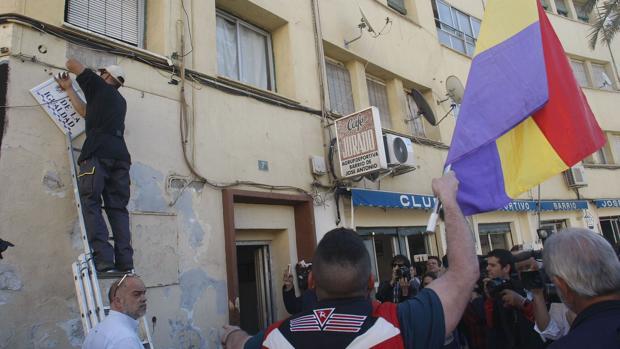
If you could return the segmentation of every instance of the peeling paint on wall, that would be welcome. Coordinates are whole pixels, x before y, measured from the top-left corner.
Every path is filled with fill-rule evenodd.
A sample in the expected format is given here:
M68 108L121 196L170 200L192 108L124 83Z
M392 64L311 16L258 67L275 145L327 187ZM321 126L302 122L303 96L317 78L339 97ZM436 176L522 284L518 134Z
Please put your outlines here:
M174 344L174 348L191 348L202 349L206 348L206 342L201 333L200 329L194 326L191 319L187 321L177 320L169 320L169 325L171 329L170 336Z
M191 313L195 304L200 296L204 293L207 288L211 287L215 289L216 293L216 301L218 314L222 315L227 313L227 291L225 282L220 280L216 280L210 277L201 269L192 269L181 274L180 278L181 296L181 308L187 310L189 313L189 317L191 320Z
M0 264L0 305L8 303L9 302L12 291L17 291L21 290L22 286L22 282L20 278L13 267L7 264Z
M71 346L77 348L81 347L84 337L83 329L82 324L80 318L75 318L66 321L57 323L57 327L58 326L63 329L67 337L67 339Z
M197 219L193 209L192 194L190 191L185 191L177 202L176 207L182 220L184 231L186 231L189 239L189 243L192 248L197 248L201 246L204 239L205 232Z
M0 105L7 105L8 78L9 70L9 66L8 62L0 62ZM1 150L2 141L4 134L5 130L6 114L7 108L0 108L0 148Z
M47 171L45 175L43 176L42 183L46 193L60 198L64 198L66 194L65 190L65 186L57 172Z
M138 162L133 162L130 171L132 190L132 195L131 200L128 206L128 211L170 212L170 208L163 195L162 186L164 178L161 172L156 170L151 167Z
M49 330L45 324L34 324L30 329L30 341L33 347L38 349L39 348L58 348L58 341L51 337Z

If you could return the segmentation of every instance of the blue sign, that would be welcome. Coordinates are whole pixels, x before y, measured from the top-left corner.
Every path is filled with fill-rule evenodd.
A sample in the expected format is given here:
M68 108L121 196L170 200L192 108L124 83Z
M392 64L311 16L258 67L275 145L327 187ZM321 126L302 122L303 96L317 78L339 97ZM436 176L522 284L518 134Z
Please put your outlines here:
M506 205L501 211L536 211L537 209L537 202L533 200L526 201L524 200L516 200Z
M597 199L599 200L594 200L594 202L597 208L620 208L620 199Z
M565 200L561 201L540 201L541 211L564 211L579 210L583 210L588 208L588 204L586 200Z
M416 209L430 210L434 207L436 199L432 196L411 194L407 193L401 193L360 189L352 188L351 190L353 205L359 206L393 208Z

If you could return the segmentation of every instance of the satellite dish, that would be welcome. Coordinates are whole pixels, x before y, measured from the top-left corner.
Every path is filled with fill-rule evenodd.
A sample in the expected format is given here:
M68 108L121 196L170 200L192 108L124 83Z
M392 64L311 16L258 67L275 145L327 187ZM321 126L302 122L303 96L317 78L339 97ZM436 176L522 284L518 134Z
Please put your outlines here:
M418 114L424 117L431 125L435 126L438 124L432 109L423 96L418 90L412 89L410 94L414 100L418 107Z
M446 80L446 87L447 95L457 104L461 104L464 93L464 89L463 85L457 76L451 75Z
M362 23L366 25L368 31L376 34L376 32L367 18L364 13L361 7L359 7L360 13L362 17L361 20Z

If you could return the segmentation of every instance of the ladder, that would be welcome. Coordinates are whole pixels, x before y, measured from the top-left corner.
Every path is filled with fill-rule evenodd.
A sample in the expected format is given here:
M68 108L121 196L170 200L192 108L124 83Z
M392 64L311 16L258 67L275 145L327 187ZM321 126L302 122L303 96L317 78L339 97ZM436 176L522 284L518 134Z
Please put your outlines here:
M109 306L104 305L101 293L100 281L104 279L118 279L126 273L114 272L97 273L88 240L82 210L78 184L78 175L74 153L77 149L73 147L71 132L66 134L67 153L70 164L71 173L74 197L77 211L80 230L80 236L83 243L84 253L80 254L77 259L72 265L72 270L77 299L80 310L82 323L85 336L100 322L106 317ZM142 343L145 349L154 349L154 348L146 317L141 317L139 333L141 337Z

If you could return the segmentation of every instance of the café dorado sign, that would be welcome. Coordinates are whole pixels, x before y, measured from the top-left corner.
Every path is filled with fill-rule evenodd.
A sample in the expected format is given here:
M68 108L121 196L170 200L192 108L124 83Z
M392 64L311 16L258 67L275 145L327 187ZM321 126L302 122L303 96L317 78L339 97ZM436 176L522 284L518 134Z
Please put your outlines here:
M345 178L358 176L377 171L381 169L387 169L387 164L386 160L380 121L379 112L376 107L371 107L359 112L338 119L335 123L341 178Z

